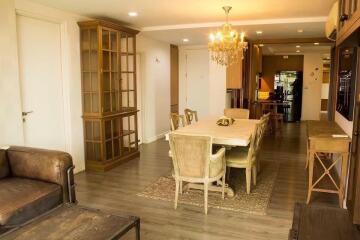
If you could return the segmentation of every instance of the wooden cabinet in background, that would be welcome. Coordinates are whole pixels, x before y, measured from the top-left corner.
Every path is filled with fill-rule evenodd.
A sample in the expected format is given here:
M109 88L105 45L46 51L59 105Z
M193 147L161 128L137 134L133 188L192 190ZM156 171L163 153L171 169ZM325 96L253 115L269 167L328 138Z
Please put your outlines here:
M133 158L139 155L138 149L136 95L136 50L135 48L137 31L110 22L99 20L79 22L81 42L80 44L81 54L82 85L83 120L84 122L84 137L86 170L105 171L114 167L127 159Z
M240 60L236 62L227 67L226 72L226 88L229 89L241 89L242 87L242 83L243 73L242 68L243 70L243 60Z

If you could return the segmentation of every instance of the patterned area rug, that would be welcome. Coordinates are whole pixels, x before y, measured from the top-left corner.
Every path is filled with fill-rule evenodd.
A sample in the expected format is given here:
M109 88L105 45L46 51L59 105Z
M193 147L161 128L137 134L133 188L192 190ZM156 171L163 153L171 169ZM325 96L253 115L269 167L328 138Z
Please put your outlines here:
M261 171L258 175L257 180L257 185L252 187L250 194L246 194L246 190L245 169L231 169L230 180L229 184L235 192L235 196L232 198L227 197L223 200L221 197L221 193L215 192L209 192L208 207L226 210L261 215L266 215L266 211L278 171L279 167L278 163L270 161L261 161ZM136 195L139 196L157 200L161 200L165 201L174 202L175 190L175 180L170 176L165 177L161 177L154 183L149 186L142 192ZM204 199L203 191L197 190L188 190L179 196L178 206L185 204L193 205L202 207Z

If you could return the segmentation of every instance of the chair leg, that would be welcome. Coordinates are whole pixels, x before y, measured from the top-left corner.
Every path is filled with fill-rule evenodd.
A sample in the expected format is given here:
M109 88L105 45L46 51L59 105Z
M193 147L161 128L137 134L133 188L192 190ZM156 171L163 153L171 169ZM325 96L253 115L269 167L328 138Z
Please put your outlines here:
M179 184L180 186L179 182L181 182L179 180L175 180L176 183L175 196L174 209L177 209L177 205L179 192Z
M209 186L207 182L205 182L204 185L204 209L206 215L208 211L208 188Z
M256 186L257 182L256 180L257 176L257 168L256 164L255 164L252 169L252 177L254 185Z
M251 180L251 168L249 167L250 168L246 168L246 188L247 194L250 194Z
M225 180L226 173L225 172L222 178L222 199L224 199L225 195L225 183L226 185Z
M179 189L181 196L183 192L183 181L180 181L180 185Z
M259 159L256 160L257 169L257 173L261 172L260 171L260 166L261 164Z

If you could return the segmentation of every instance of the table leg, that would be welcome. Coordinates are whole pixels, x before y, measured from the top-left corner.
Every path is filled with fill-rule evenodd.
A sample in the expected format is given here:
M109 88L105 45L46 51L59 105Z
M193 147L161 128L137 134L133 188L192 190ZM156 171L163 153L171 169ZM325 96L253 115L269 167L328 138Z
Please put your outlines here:
M140 220L139 218L136 222L136 240L140 240Z
M313 176L314 160L314 153L315 155L314 151L310 150L309 163L309 177L308 188L307 203L307 205L310 201L313 185Z
M345 191L345 187L347 171L348 159L349 155L348 153L344 153L341 155L342 159L341 158L342 162L341 172L340 181L339 198L339 204L340 208L343 208L343 203Z

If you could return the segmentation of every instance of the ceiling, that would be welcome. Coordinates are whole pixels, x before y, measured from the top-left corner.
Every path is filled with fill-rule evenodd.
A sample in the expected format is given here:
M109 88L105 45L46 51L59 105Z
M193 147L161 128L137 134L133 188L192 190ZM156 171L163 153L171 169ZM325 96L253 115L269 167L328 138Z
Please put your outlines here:
M188 44L206 44L209 32L221 26L225 19L225 15L221 7L227 5L234 7L230 14L230 22L238 29L246 32L248 38L279 38L302 37L324 37L324 23L332 5L337 0L30 0L48 6L90 17L103 17L112 18L122 22L127 25L141 30L148 36L163 41L181 45L185 43L181 42L183 38L190 38ZM137 11L138 17L129 17L127 13L131 11ZM260 36L256 36L255 31L260 29L264 33ZM303 34L296 33L299 28L304 30Z
M319 53L323 54L324 58L328 57L330 56L331 44L327 44L323 43L317 46L312 43L307 43L305 44L266 44L262 47L262 51L264 55L302 55L306 53ZM300 52L298 53L295 51L299 50ZM297 46L301 46L299 48L295 47Z

